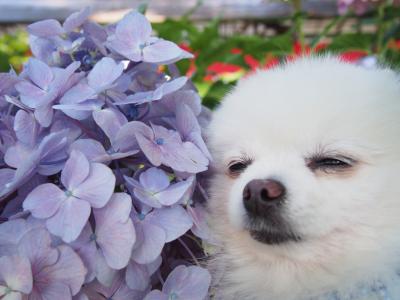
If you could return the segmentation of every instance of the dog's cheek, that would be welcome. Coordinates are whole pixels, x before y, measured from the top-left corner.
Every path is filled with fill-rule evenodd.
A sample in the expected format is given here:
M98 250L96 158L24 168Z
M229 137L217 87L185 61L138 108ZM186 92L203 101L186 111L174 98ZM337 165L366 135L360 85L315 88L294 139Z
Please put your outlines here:
M221 172L217 172L214 176L211 182L211 185L209 189L210 198L207 204L208 207L209 217L208 217L210 225L214 230L218 230L219 227L223 227L228 225L229 221L228 212L230 189L234 181Z

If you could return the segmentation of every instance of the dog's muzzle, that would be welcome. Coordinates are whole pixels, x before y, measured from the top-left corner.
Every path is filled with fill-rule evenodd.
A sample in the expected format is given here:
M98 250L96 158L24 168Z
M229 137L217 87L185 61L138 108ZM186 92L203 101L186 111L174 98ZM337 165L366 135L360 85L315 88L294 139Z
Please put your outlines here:
M247 228L254 239L263 243L270 244L279 244L284 242L301 240L298 236L293 233L288 223L283 216L284 212L284 203L286 200L286 188L281 182L271 179L256 179L248 182L243 191L243 203L248 216Z

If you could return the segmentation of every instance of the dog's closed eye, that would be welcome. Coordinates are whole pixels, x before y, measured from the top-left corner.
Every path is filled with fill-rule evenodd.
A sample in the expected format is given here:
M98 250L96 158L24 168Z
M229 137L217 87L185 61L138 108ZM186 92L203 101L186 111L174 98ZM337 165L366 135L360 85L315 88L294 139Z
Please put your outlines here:
M234 178L238 176L250 165L252 161L251 159L246 157L247 158L242 158L238 160L234 160L229 163L228 166L228 174L229 176Z
M313 172L322 171L326 173L334 173L339 172L346 171L352 168L356 164L355 160L344 156L319 156L321 155L313 157L307 161L307 165Z

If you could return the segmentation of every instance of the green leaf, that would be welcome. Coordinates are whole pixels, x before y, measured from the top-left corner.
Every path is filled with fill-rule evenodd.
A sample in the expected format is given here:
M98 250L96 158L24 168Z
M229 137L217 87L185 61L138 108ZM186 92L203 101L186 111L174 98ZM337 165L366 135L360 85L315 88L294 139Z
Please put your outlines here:
M328 47L329 50L335 51L358 50L363 50L370 51L374 40L374 34L358 33L348 33L336 36Z

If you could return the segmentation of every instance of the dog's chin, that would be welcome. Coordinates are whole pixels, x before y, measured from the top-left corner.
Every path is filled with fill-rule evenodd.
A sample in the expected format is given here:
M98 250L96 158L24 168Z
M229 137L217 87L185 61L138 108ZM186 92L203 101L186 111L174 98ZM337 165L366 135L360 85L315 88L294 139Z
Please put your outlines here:
M253 239L261 243L269 245L279 245L287 243L295 242L299 242L302 240L300 235L296 234L291 224L285 219L284 214L280 213L271 214L267 216L263 217L255 216L248 213L245 224L245 228Z
M277 232L253 230L249 230L249 233L252 238L257 241L264 244L271 245L279 245L288 243L293 242L300 242L302 238L292 233L282 232Z

